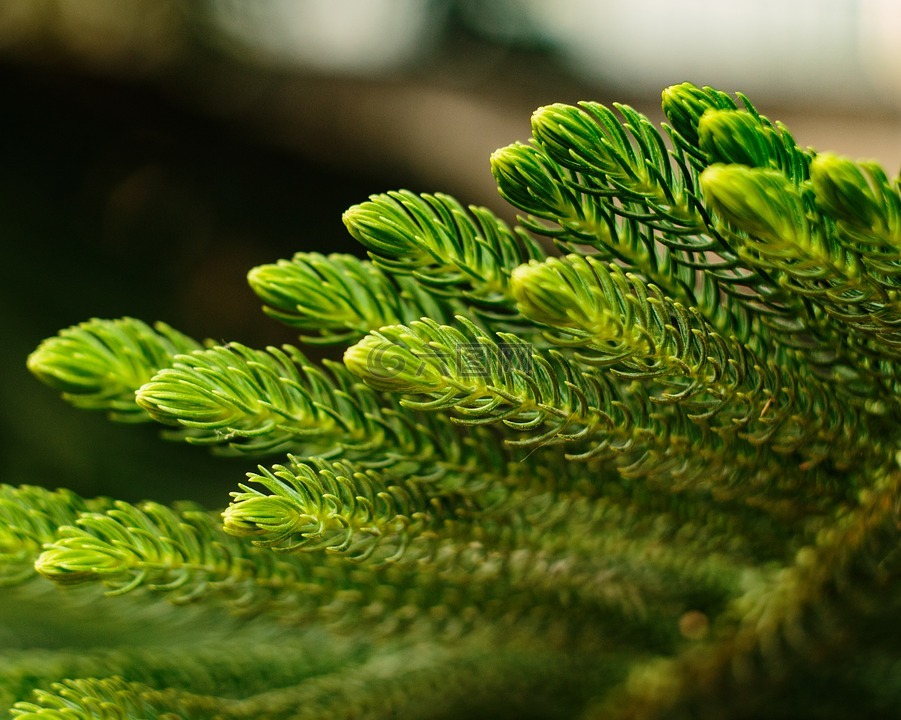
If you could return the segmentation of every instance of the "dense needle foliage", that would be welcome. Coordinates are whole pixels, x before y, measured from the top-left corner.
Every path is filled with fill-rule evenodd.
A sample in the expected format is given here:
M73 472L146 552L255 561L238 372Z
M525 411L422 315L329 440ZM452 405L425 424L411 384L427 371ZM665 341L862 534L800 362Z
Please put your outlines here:
M520 211L517 227L447 196L391 191L348 209L344 222L370 259L305 252L252 270L248 279L270 315L298 330L304 343L344 346L344 362L313 363L295 346L260 349L193 340L162 323L92 319L43 342L27 360L32 373L77 407L106 412L114 421L161 423L166 437L229 455L250 471L223 512L188 504L131 503L33 487L0 488L0 578L38 624L51 613L61 625L87 625L84 636L56 649L7 651L0 656L0 695L18 718L701 718L839 718L901 714L901 634L897 629L901 490L898 423L901 334L901 193L880 167L798 147L786 128L761 116L746 98L684 83L663 91L663 131L627 105L551 105L533 113L533 140L499 149L490 160L501 195Z

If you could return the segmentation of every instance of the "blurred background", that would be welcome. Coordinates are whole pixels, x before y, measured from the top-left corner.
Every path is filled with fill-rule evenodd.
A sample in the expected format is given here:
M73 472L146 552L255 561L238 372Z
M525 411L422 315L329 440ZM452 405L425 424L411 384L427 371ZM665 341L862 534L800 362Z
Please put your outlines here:
M496 195L487 160L493 149L529 137L529 113L544 103L585 99L626 102L660 121L659 96L664 86L685 80L748 94L762 113L785 122L801 144L880 161L895 176L901 159L901 9L896 0L681 0L157 0L2 0L0 8L0 315L5 338L0 347L0 481L72 487L86 494L112 494L131 500L188 497L223 506L249 463L211 458L198 449L160 443L153 427L118 427L67 406L25 371L25 356L44 338L90 317L132 316L166 321L191 335L261 345L291 341L292 335L264 316L244 280L248 268L303 250L356 251L340 222L341 211L370 194L403 187L416 191L444 191L515 217Z

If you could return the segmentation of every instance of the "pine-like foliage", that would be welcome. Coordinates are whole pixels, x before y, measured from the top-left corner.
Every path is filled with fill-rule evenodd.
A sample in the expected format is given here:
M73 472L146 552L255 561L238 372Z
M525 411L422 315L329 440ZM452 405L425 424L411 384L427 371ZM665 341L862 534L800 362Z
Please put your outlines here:
M899 185L877 166L799 148L786 128L761 116L746 98L682 83L663 92L663 131L628 106L553 105L534 112L532 142L502 148L490 160L500 193L521 212L517 227L447 196L391 192L350 208L343 220L370 258L307 253L250 271L250 282L272 316L298 329L304 342L345 345L344 363L313 363L296 347L258 349L196 342L167 327L129 319L88 321L43 342L27 361L32 372L78 407L105 411L116 421L162 423L166 436L239 458L250 471L223 512L192 505L133 504L29 487L0 487L0 576L17 616L82 630L54 649L6 651L0 659L2 699L17 718L375 718L498 717L627 719L888 717L901 715L901 545L899 360L901 356L901 200Z

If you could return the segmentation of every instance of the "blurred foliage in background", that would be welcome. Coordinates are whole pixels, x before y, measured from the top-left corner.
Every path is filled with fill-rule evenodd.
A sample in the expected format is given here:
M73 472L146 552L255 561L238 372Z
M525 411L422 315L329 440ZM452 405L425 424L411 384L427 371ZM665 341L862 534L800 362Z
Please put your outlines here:
M182 446L160 446L151 429L115 426L63 405L25 372L25 358L41 339L85 318L129 315L166 321L188 333L261 346L293 339L273 321L264 319L243 279L247 268L304 250L337 251L352 248L340 220L341 211L372 193L406 186L417 191L443 190L511 215L498 203L485 158L496 148L529 137L528 112L544 102L625 99L656 116L656 89L683 80L746 90L762 103L773 102L801 141L877 157L890 168L901 158L900 13L889 0L768 2L526 0L6 0L0 4L0 244L0 316L6 339L0 346L0 476L4 482L67 486L83 494L113 494L124 499L221 498L243 469Z

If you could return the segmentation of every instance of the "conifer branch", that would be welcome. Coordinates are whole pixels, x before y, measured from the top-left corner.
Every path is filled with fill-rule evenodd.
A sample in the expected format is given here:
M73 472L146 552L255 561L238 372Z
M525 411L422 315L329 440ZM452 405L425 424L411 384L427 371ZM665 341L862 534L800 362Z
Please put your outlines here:
M124 318L116 320L93 319L62 331L56 336L44 341L28 358L28 369L43 382L61 393L64 399L79 408L106 411L112 419L124 422L141 422L149 419L142 409L135 404L134 392L158 371L169 365L176 355L200 349L201 345L163 323L156 323L152 328L138 319Z
M635 476L672 473L691 476L699 471L700 455L688 462L681 449L705 442L703 429L691 423L686 414L676 409L664 417L652 411L647 397L625 391L605 375L586 372L562 354L534 352L518 337L501 333L502 347L473 325L459 318L466 332L425 320L405 326L387 327L364 338L345 353L345 364L374 388L406 395L400 402L404 407L425 411L455 410L454 422L465 425L500 424L515 431L529 433L524 439L506 438L511 447L544 447L570 443L573 448L567 459L617 458L622 472ZM715 450L707 458L717 464Z
M655 233L644 227L635 217L624 217L582 185L578 172L556 162L538 145L516 143L496 151L491 158L491 167L501 195L515 206L530 214L520 220L524 227L538 234L552 237L559 246L572 251L588 246L602 257L616 260L643 273L678 298L694 298L695 274L692 268L673 266L669 254L659 250ZM707 240L696 246L699 251L708 250L714 246Z
M702 168L709 164L708 156L700 147L699 124L701 117L709 110L737 110L737 105L731 96L721 91L707 86L700 88L688 82L666 87L662 93L662 110L671 124L666 128L675 145L690 158L693 166Z
M73 678L107 678L116 674L135 683L166 688L192 688L192 693L227 698L247 697L276 688L294 685L335 670L366 655L369 648L355 644L326 643L322 634L298 633L293 643L278 642L281 638L272 631L262 632L258 629L238 628L229 641L204 642L198 645L195 637L188 642L174 641L167 647L95 647L74 655L70 650L32 650L8 653L0 659L0 711L7 711L15 701L40 688L35 705L48 705L42 701L53 684ZM241 652L235 652L236 642L241 642Z
M73 524L82 512L103 511L113 502L104 498L85 500L67 490L52 491L33 486L14 487L3 484L0 488L0 585L16 585L24 582L34 576L34 563L44 544L52 540L58 527Z
M512 229L486 209L473 206L466 209L452 197L445 195L417 195L407 190L371 196L369 201L350 208L344 215L344 222L351 234L368 250L376 265L395 275L410 274L432 292L462 299L473 306L482 317L515 322L515 312L507 286L509 274L517 265L530 259L544 256L544 252L524 231Z
M225 720L329 718L350 720L371 714L374 708L385 708L393 715L406 718L454 717L490 707L493 717L513 718L541 707L549 718L566 718L599 686L611 684L619 675L612 658L594 659L591 671L578 670L580 658L554 652L554 669L543 673L540 693L525 693L548 658L529 653L520 637L506 640L484 630L452 649L431 643L393 647L353 668L353 674L339 671L280 688L242 698L172 690L159 690L140 682L130 682L121 677L78 679L55 683L50 690L39 690L33 702L18 702L12 716L29 720L50 720L54 718L116 720L122 717L166 717L170 714L195 720L219 718ZM431 702L422 702L426 694Z
M680 552L649 551L660 544L659 538L643 538L622 525L622 513L613 505L572 504L538 522L521 513L526 507L539 508L529 496L510 505L508 516L486 517L477 529L468 529L461 524L443 538L419 536L411 548L389 565L353 564L336 555L277 554L230 536L219 527L213 514L188 505L173 509L152 502L134 506L119 502L108 512L81 514L75 526L63 526L35 564L41 574L62 586L102 583L111 595L123 595L143 588L176 604L212 600L242 615L267 614L293 624L326 623L336 629L358 628L362 623L386 626L416 622L459 629L460 613L468 608L472 620L480 617L513 624L526 617L554 623L563 605L574 628L588 616L613 627L624 618L651 627L660 613L667 614L671 602L678 607L689 596L713 608L722 605L741 574L742 564L714 555L685 574ZM587 532L575 556L566 546L578 518L586 529L603 526L608 532ZM405 608L398 617L388 601L403 597ZM653 642L671 643L671 635L653 635ZM542 538L530 551L521 541ZM465 596L458 592L462 581L469 587Z
M846 462L851 455L873 449L871 434L863 431L868 419L852 407L832 401L833 389L812 378L795 377L788 368L765 362L733 337L721 338L694 309L687 309L665 297L658 288L625 273L615 264L605 265L590 257L572 256L521 266L513 274L513 291L523 315L550 328L547 337L557 346L583 348L573 356L583 365L606 368L620 378L645 381L647 395L653 403L682 405L692 420L725 432L739 432L757 445L767 444L779 453L802 451L817 462L830 453Z
M390 470L394 477L437 483L449 474L462 479L456 486L477 488L492 478L504 477L507 461L489 430L463 433L446 418L413 416L385 407L382 398L351 375L344 367L330 362L326 368L311 365L297 348L254 350L234 343L181 357L138 392L138 402L159 422L185 428L176 436L194 444L208 445L225 454L259 456L290 452L303 459L342 459L359 465L359 469L376 468Z
M747 97L738 92L743 109L727 94L710 87L699 88L687 82L667 87L662 93L662 110L671 124L663 126L676 148L688 157L694 170L701 171L710 164L725 163L782 170L796 185L809 177L809 166L814 154L800 148L785 126L760 115Z
M616 198L620 203L609 205L614 212L643 221L650 227L675 234L694 235L707 231L707 225L703 216L699 213L697 203L676 173L661 135L644 116L626 105L614 105L626 121L622 123L610 109L597 103L583 102L577 107L560 104L540 108L532 115L532 132L536 142L553 161L576 172L589 193ZM641 213L632 209L635 205L643 208Z
M360 469L346 463L329 463L323 460L310 464L294 460L290 466L277 465L271 470L260 467L259 472L248 474L250 481L263 486L269 494L243 484L232 495L233 501L223 514L225 530L233 535L250 537L258 545L284 552L299 550L341 552L355 560L369 559L379 549L381 559L394 560L402 555L411 538L426 531L438 531L443 523L467 511L471 514L478 506L473 496L451 491L436 491L433 483L421 479L392 477L390 472Z
M835 222L834 239L847 250L857 253L870 278L890 292L899 286L901 271L901 199L897 185L890 182L882 169L874 163L859 163L828 153L815 156L811 164L811 182L817 207L823 214Z
M745 97L743 111L725 94L684 84L666 91L663 108L678 121L679 130L668 129L675 141L675 151L667 152L661 136L644 117L627 107L616 105L626 120L621 124L612 111L592 102L577 107L557 105L537 111L532 125L537 147L515 146L496 152L491 163L502 194L518 207L559 223L564 233L543 232L572 240L566 249L579 251L578 243L585 243L660 287L666 295L688 307L696 307L720 334L735 335L761 353L770 354L783 345L823 366L822 375L839 374L846 380L855 373L853 360L837 352L836 333L806 308L806 299L787 292L771 277L767 266L745 266L704 207L696 188L698 171L714 162L723 161L777 169L796 185L809 177L810 154L800 150L787 130L761 116ZM607 223L592 222L594 233L570 233L572 211L579 208L578 216L607 218ZM555 195L566 200L543 214L528 197L549 198ZM878 373L867 373L862 385L878 380ZM526 226L542 233L542 228L524 220ZM805 316L814 322L805 325L797 319ZM689 152L686 136L694 143Z
M12 708L12 717L22 720L119 720L123 718L154 718L181 717L202 720L223 717L222 711L227 709L230 703L226 700L173 689L158 691L142 683L130 682L118 676L106 678L94 678L67 680L53 684L50 690L39 690L35 692L35 702L19 702ZM238 717L226 712L225 717Z
M310 344L331 344L354 342L370 331L386 325L411 321L424 316L449 319L464 306L451 298L437 296L423 289L420 284L405 276L392 277L373 265L350 255L307 253L298 253L292 259L254 268L248 275L249 285L266 304L264 308L267 314L288 325L303 331L299 339Z
M362 446L373 443L372 436L378 437L380 429L367 419L366 411L375 405L372 394L354 398L321 369L313 367L296 348L286 346L285 350L270 347L267 353L233 343L178 357L170 368L165 368L138 391L137 402L154 419L164 424L189 428L184 438L191 443L226 445L232 453L265 454L304 449L310 454L331 449L336 435L347 445Z
M695 191L695 178L681 157L666 150L662 136L644 117L625 106L616 106L627 119L623 125L610 110L597 104L584 103L579 107L556 105L539 110L533 117L534 146L515 144L492 154L492 169L502 195L519 208L552 222L552 226L527 218L520 220L529 230L551 236L566 250L582 253L587 245L602 258L615 260L662 288L667 295L687 306L697 306L714 326L723 332L730 331L745 339L751 336L753 312L773 302L770 282L740 266L731 248L719 237ZM558 200L551 206L542 205L550 197Z
M829 694L858 693L861 712L894 711L898 703L896 616L901 606L901 474L898 470L901 224L900 185L877 166L801 149L785 127L761 115L747 98L685 83L665 90L663 131L627 105L550 105L534 113L531 140L494 153L491 167L502 195L525 214L516 228L448 196L400 191L372 197L344 214L344 222L372 259L307 253L253 270L248 279L271 315L297 329L307 343L348 344L343 363L313 364L295 347L204 346L160 324L153 328L134 320L92 320L46 341L28 358L31 371L78 407L106 410L114 419L160 421L174 437L241 457L288 456L249 474L222 514L193 505L85 500L65 491L0 487L0 583L13 586L0 610L32 623L42 616L38 574L63 587L60 616L78 621L78 598L115 603L135 614L119 641L136 637L145 604L168 622L186 606L257 621L238 632L234 620L174 639L169 656L145 645L108 650L91 646L116 618L85 623L80 656L54 647L44 665L33 651L0 653L0 695L25 718L137 717L258 718L422 716L469 714L516 717L540 707L550 717L790 716L826 707ZM843 675L834 659L856 649L860 670ZM549 258L532 235L548 237L568 256ZM243 652L209 657L228 640ZM21 693L41 687L29 703Z
M285 558L232 537L222 530L215 515L196 506L184 504L175 509L151 502L136 506L117 501L115 507L105 513L82 513L74 526L62 526L35 563L36 568L41 575L63 586L103 583L111 595L123 595L142 588L161 595L175 605L212 599L243 615L256 615L265 611L275 617L292 617L295 622L309 624L318 617L326 618L343 606L359 608L360 600L353 591L355 584L334 562L326 570L309 561L306 554ZM329 593L334 604L331 608L318 604ZM325 580L325 585L317 587L317 579Z
M708 203L735 231L729 235L737 250L748 263L778 274L786 288L808 299L850 330L878 340L878 349L886 358L897 359L901 340L895 327L901 320L901 305L885 287L887 281L877 282L866 270L860 253L835 241L830 235L828 226L807 219L811 210L801 191L780 172L731 165L712 165L701 175L701 185ZM819 184L824 187L825 181L821 178ZM895 260L901 258L896 251Z

